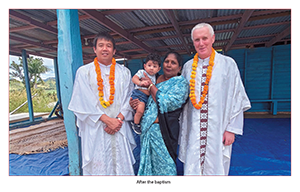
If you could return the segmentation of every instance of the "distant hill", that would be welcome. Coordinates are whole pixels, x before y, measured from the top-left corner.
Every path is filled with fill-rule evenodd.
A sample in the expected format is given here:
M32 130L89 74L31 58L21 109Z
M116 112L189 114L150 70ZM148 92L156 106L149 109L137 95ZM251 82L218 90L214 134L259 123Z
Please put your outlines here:
M49 78L48 78L44 80L44 84L43 84L40 82L39 81L37 87L40 88L44 88L42 89L54 91L56 92L56 82L55 77L51 77ZM23 83L22 82L15 79L10 79L9 82L9 90L12 91L17 91L15 90L21 91L19 90L25 89L25 87Z
M44 80L44 82L46 82L50 80L54 80L55 82L55 77L50 77Z
M56 91L56 82L55 77L50 77L44 80L44 84L39 83L37 87L40 88L44 88L46 90L51 90Z

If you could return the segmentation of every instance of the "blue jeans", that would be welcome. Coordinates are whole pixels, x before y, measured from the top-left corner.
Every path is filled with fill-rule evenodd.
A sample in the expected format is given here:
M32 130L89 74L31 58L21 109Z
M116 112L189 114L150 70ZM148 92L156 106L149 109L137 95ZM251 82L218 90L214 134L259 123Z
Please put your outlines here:
M133 100L134 99L139 99L139 101L144 102L146 104L147 104L148 98L148 96L141 91L137 89L133 89L135 90L133 91L131 96Z

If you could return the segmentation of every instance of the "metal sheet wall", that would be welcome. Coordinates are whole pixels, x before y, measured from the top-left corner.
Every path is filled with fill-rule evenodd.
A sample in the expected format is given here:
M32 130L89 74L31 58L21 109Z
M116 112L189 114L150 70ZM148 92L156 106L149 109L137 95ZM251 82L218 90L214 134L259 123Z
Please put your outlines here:
M268 48L241 49L231 50L225 54L233 58L236 62L240 71L240 74L247 93L253 107L248 112L263 112L272 111L273 102L279 100L277 107L277 111L281 112L291 112L291 45L282 45L278 46L275 46ZM136 59L127 61L130 70L133 76L140 68L143 68L143 63L141 59ZM183 63L194 57L191 55L182 55ZM158 73L162 75L162 70Z
M248 49L230 50L225 54L235 59L241 73L241 76L245 85L246 91L249 97L252 102L252 107L249 111L253 112L268 111L272 111L272 102L266 102L266 100L279 100L277 108L278 111L291 112L291 45L281 45L279 46L275 46L268 48L263 47L263 48ZM263 102L254 102L258 100Z

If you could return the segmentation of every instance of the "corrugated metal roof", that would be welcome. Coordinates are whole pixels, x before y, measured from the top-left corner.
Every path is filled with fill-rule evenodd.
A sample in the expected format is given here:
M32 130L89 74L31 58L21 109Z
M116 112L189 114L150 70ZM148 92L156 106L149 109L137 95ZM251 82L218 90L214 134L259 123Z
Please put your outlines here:
M165 11L160 9L140 9L142 10L138 10L134 11L135 15L147 26L151 26L158 25L166 24L170 23L170 22L167 15Z
M107 18L108 18L121 27L121 28L126 29L131 29L145 27L145 24L134 14L127 12L123 13L121 13L112 15L108 15Z
M139 47L131 43L126 43L128 44L124 44L118 45L118 49L116 50L121 51L133 49L138 49Z
M160 41L146 41L143 43L149 46L149 47L154 48L162 46L166 46Z
M9 39L9 43L10 47L13 47L20 44L20 42L18 41L14 41L16 40Z
M283 22L287 22L291 21L291 15L286 15L288 16L283 16L264 19L249 21L248 21L246 25L247 27L250 26L264 25L268 24L277 23Z
M116 43L121 42L126 42L128 41L124 38L120 36L117 37L119 38L114 38L114 39Z
M179 45L183 43L177 38L169 38L171 39L167 39L163 40L167 45Z
M181 51L182 53L189 54L194 49L190 34L192 28L201 21L211 23L215 31L216 39L214 46L216 49L224 48L234 36L233 35L240 26L245 9L179 9L171 10L179 27L180 34L178 34L169 18L167 10L161 9L141 9L137 10L107 9L98 9L99 12L105 15L107 21L97 21L93 19L86 14L88 10L78 10L80 30L83 45L84 47L86 38L90 46L94 36L99 32L108 32L113 35L117 43L117 52L121 53L129 58L138 58L143 57L148 51L145 46L156 52L163 54L170 49ZM53 48L57 46L56 21L56 9L18 9L13 11L17 14L10 13L9 23L11 40L9 40L10 50L10 54L15 54L19 49L20 53L22 47L42 56L56 56L56 51L52 52ZM271 39L284 32L282 39L278 41L290 42L291 38L290 33L285 29L291 26L291 10L260 9L256 9L242 28L231 46L226 49L245 47L251 45L268 43ZM125 39L123 32L116 29L109 29L103 25L108 21L120 26L124 30L132 34L132 36ZM83 56L86 61L94 57L93 49L83 49ZM36 27L30 20L41 23ZM51 28L50 31L42 27L47 26ZM29 21L24 21L24 17L30 18ZM139 45L135 41L139 41L143 43ZM184 42L180 40L179 35L183 38ZM49 45L49 47L45 46L37 46L40 45Z
M80 21L80 27L93 34L98 34L100 32L109 32L110 30L106 27L100 24L94 20L92 19L88 19Z
M43 23L44 23L55 20L57 19L56 14L56 10L54 9L23 9L21 10L16 10L19 12L23 14L32 18L35 18L35 20L39 21Z
M224 24L213 26L214 30L217 31L230 29L234 29L237 28L238 24L239 23L231 23L227 24Z
M224 33L219 33L215 34L215 39L216 41L229 40L232 36L234 33L232 32L226 32Z
M161 35L164 36L172 36L176 35L176 32L174 31L164 31L166 32L161 32Z
M281 32L290 26L291 25L287 24L285 25L273 26L267 27L257 28L245 30L241 31L241 32L238 37L241 38L247 37L260 36L268 35L277 34Z
M136 38L142 41L144 41L144 40L153 38L157 37L161 37L162 35L159 33L153 33L151 34L145 34L139 35L135 35Z
M243 9L218 9L217 12L217 16L220 17L224 16L235 15L244 13L245 10Z
M177 20L182 21L186 21L202 19L208 18L212 17L213 11L214 10L206 9L182 9L178 10L174 10L176 17Z
M57 36L55 34L47 32L48 31L43 31L42 29L36 28L37 29L26 30L19 32L18 33L19 37L26 37L26 39L28 39L38 41L42 41L53 40L57 38ZM15 32L14 34L16 34Z
M25 24L23 22L16 20L12 18L9 18L9 27L10 29L18 27L25 26Z
M226 46L227 42L215 42L213 45L213 46L218 47L222 47Z
M21 38L25 40L28 40L34 42L39 42L39 40L34 37L31 37L22 35L22 33L25 33L23 32L21 33L11 33L9 34L13 37Z
M234 42L235 45L242 44L248 44L250 45L254 43L260 43L264 42L269 41L273 38L271 37L266 37L262 38L256 37L258 38L254 38L249 40L238 40Z

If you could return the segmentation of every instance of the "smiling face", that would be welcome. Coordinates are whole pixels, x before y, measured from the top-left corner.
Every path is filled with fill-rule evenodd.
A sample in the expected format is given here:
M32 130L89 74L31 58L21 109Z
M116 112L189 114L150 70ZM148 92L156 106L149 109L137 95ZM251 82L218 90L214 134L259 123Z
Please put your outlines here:
M193 43L196 50L198 54L201 59L204 59L210 56L212 52L212 46L215 40L215 35L211 35L208 28L207 27L203 27L201 28L195 29L192 36L193 38Z
M96 49L94 46L93 48L99 62L105 65L110 65L112 61L112 59L116 51L113 46L113 43L104 39L99 39L97 40Z
M164 76L167 78L171 78L175 76L177 76L177 75L181 69L181 66L179 64L177 59L175 55L171 53L171 54L168 55L165 59L163 63L163 68Z

